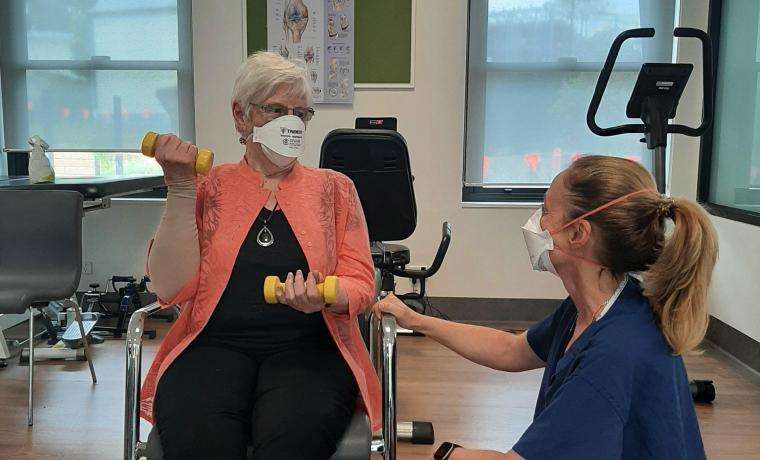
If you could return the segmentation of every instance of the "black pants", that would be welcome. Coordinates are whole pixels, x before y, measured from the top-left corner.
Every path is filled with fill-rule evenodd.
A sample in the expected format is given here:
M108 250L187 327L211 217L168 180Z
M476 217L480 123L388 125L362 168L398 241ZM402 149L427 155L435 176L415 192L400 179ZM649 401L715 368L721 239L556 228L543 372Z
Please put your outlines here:
M352 373L334 345L289 350L264 355L249 353L231 347L205 344L193 344L174 361L160 380L155 401L155 418L166 460L183 459L245 459L247 446L252 445L254 459L330 459L354 412L358 390Z

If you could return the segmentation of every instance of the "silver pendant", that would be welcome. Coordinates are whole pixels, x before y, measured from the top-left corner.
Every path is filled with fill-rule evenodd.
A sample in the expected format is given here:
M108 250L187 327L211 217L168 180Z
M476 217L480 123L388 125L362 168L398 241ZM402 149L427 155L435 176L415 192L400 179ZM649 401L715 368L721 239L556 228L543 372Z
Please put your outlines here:
M260 246L265 247L271 246L274 242L274 236L265 224L258 233L256 238L257 242Z

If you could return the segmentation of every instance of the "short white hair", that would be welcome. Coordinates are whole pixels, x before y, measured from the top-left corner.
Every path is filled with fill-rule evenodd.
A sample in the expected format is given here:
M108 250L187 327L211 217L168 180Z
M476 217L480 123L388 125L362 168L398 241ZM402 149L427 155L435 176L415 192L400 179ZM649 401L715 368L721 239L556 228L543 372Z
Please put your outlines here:
M302 97L307 101L307 105L311 105L311 90L305 68L287 59L276 53L264 51L259 51L249 56L239 67L233 89L232 102L237 102L248 117L249 104L261 103L276 93L282 87L287 88L287 94L298 97Z

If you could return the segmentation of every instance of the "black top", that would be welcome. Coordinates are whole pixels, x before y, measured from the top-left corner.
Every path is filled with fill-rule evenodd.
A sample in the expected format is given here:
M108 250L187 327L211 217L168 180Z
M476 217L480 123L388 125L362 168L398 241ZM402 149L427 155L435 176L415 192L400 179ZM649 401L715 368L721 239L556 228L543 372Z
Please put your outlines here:
M263 284L266 276L275 275L284 281L288 273L301 269L305 277L309 272L308 262L282 210L272 211L264 208L256 219L240 249L227 286L209 321L198 339L244 348L254 352L275 352L298 346L325 345L332 341L321 313L305 314L289 306L280 304L266 305L263 296ZM268 217L267 227L275 239L271 246L263 247L257 243L257 236Z

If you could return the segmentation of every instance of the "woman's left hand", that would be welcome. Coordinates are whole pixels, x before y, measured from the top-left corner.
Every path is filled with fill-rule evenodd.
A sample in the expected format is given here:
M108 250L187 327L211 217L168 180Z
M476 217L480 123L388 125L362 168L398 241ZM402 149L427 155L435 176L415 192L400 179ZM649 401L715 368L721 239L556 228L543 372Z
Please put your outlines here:
M289 272L282 287L278 287L276 291L277 299L279 303L289 306L297 310L308 314L317 312L325 308L325 304L324 299L317 288L317 284L323 283L325 278L323 274L318 271L311 271L305 279L302 272L303 271L299 270L294 274Z

